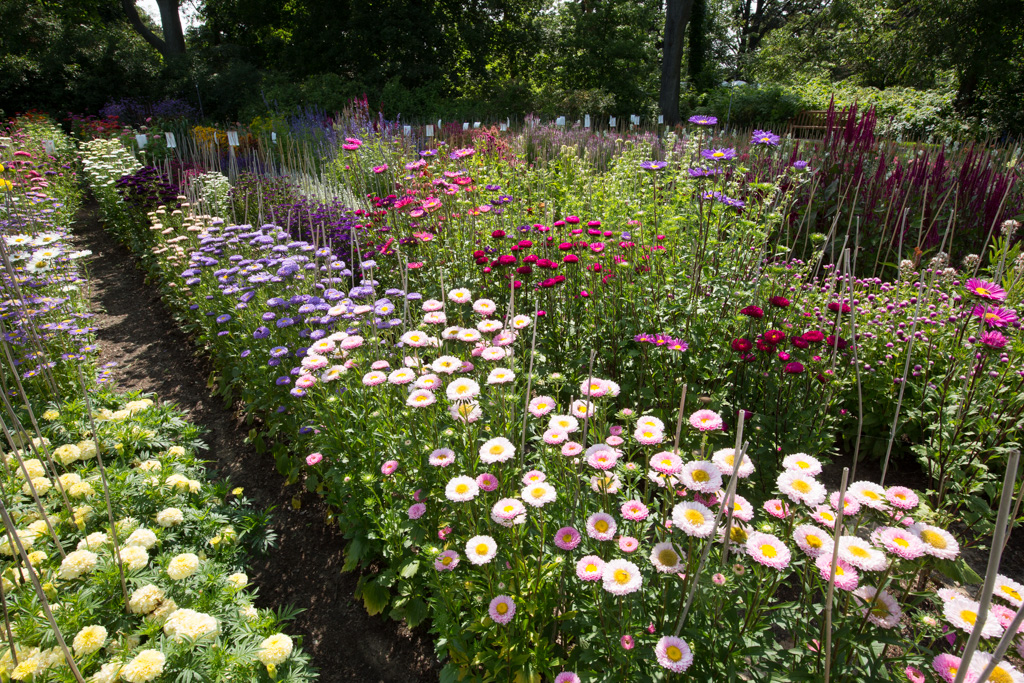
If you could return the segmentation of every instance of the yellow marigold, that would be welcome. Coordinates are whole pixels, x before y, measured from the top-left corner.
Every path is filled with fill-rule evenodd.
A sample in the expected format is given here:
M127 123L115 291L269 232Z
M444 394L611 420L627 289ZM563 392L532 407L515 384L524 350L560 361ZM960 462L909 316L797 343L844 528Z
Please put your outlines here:
M152 459L140 463L137 468L142 471L147 472L160 471L164 465L158 460Z
M104 532L95 532L80 541L77 547L78 550L97 550L109 542L109 536Z
M30 487L27 482L22 488L22 492L26 495L32 495L33 486L37 495L42 496L49 492L52 487L50 479L43 477L34 477L32 480L32 487Z
M67 473L60 475L59 480L62 487L66 490L76 484L81 483L82 479L77 473Z
M34 458L23 460L25 470L27 471L30 479L34 479L46 476L46 472L45 469L39 459ZM24 473L20 467L15 466L18 477L24 478Z
M236 587L239 588L243 588L247 585L249 580L246 574L239 572L228 576L228 581Z
M74 638L73 645L76 655L83 656L96 652L105 645L108 635L107 629L100 625L91 625L83 628L79 632Z
M148 683L162 674L166 659L163 653L158 650L148 649L142 651L131 660L120 672L120 677L129 683Z
M185 456L186 452L184 448L180 446L172 446L167 450L167 454L172 457L176 457L179 458Z
M73 485L67 489L68 495L73 498L86 498L95 495L95 490L89 482L85 482L83 481Z
M83 440L76 445L80 453L80 459L84 460L93 459L96 455L96 446L95 441L89 440Z
M37 566L42 563L45 562L48 557L46 553L41 551L33 551L27 555L29 561L33 566Z
M159 512L156 516L156 520L159 525L166 528L182 523L184 517L182 512L179 508L170 507Z
M49 409L44 412L42 416L44 420L53 421L59 419L60 415L58 411L53 409Z
M163 627L164 633L176 641L180 641L186 638L197 640L209 635L215 635L219 629L219 621L211 615L188 609L179 609L169 617Z
M269 667L278 665L284 662L290 655L293 649L293 641L288 635L281 633L277 633L263 640L258 651L257 656L261 663Z
M178 606L174 600L169 598L161 602L159 606L146 617L146 619L159 625L163 625L166 620L174 613L178 610Z
M90 678L90 683L116 683L121 667L120 662L108 662L103 664L99 671L93 674Z
M199 560L198 556L192 553L183 553L173 558L170 562L167 568L167 573L170 578L174 580L182 580L194 574L199 565Z
M130 546L140 546L148 550L154 546L158 541L154 532L147 528L142 527L135 530L125 541L125 545Z

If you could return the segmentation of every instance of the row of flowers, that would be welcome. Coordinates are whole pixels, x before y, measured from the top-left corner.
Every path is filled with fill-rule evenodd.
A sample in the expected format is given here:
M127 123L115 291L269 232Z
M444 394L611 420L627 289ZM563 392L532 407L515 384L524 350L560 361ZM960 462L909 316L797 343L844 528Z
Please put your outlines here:
M138 682L189 676L209 680L311 680L314 676L306 655L281 629L290 612L256 608L245 570L245 548L269 545L266 517L247 507L241 492L210 481L196 451L204 447L197 429L176 409L113 391L109 368L96 368L97 351L81 266L90 253L75 248L68 228L80 202L76 165L58 128L43 121L12 121L0 143L0 165L19 171L0 202L0 238L2 242L6 363L2 363L6 387L13 392L4 419L3 471L0 475L6 531L0 544L0 568L5 606L0 675L4 680ZM58 155L49 154L41 141L57 140Z

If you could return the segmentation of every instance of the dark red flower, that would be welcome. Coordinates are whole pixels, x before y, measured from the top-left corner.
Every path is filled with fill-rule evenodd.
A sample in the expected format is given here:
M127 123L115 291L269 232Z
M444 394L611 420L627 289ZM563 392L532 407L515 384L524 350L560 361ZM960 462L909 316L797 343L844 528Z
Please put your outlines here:
M800 374L804 372L804 367L802 363L796 361L792 361L784 366L784 372L788 374Z
M759 307L754 305L750 305L740 310L741 314L757 319L763 318L764 314L763 310Z
M836 337L833 335L829 335L826 339L827 345L830 347L839 348L837 349L842 350L848 347L848 342L844 338L840 337L838 339L838 346L836 343Z
M497 260L499 265L510 265L515 264L517 260L515 256L511 255L500 255Z
M756 341L757 349L763 352L772 352L774 349L774 345L762 338Z
M842 313L849 313L851 309L849 305L844 303L842 304L840 309L840 302L830 302L827 306L828 310L834 313L838 312L842 309Z
M821 331L815 330L811 330L806 332L800 337L805 341L809 343L819 343L825 340L825 335Z
M750 341L744 338L736 338L732 340L731 345L732 350L741 353L747 352L752 349L752 345Z
M778 330L768 330L763 334L763 338L768 342L772 344L777 344L783 342L786 338L786 334Z
M575 263L579 261L579 257L574 254L567 254L562 259L564 263Z
M516 272L522 275L528 275L532 273L532 267L528 265L524 265L516 268Z
M769 298L769 304L776 307L781 308L785 308L789 306L790 302L787 298L780 296L773 296Z
M499 229L500 230L494 230L491 234L492 237L496 239L500 239L505 237L505 233L504 231Z

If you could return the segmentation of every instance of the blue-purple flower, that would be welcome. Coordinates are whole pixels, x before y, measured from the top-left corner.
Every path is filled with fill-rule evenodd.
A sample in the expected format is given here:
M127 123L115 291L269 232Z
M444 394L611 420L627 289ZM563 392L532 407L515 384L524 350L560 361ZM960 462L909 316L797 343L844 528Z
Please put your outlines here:
M691 117L687 120L692 124L704 126L712 126L717 125L718 121L716 117L705 115L696 115Z
M714 161L726 161L735 158L736 152L734 148L719 148L715 149L701 150L701 156L706 159Z

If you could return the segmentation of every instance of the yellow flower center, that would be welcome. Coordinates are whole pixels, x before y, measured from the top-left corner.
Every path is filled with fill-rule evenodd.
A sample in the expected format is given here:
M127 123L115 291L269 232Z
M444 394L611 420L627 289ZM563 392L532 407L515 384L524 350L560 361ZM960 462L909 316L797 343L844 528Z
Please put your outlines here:
M873 491L865 490L860 493L866 497L873 500L878 500L881 498Z
M475 549L476 554L481 555L485 555L488 553L489 547L486 543L479 543Z
M858 546L853 546L849 548L850 554L856 557L861 558L866 558L870 557L870 553L866 550Z
M1008 586L1001 586L1000 589L1002 592L1011 597L1015 600L1021 600L1021 596L1019 592L1012 588Z
M823 545L821 538L815 535L808 535L805 540L809 547L817 549L822 547Z
M678 564L679 558L676 552L671 549L667 548L660 551L658 555L658 561L663 565L667 567L674 567Z
M565 533L567 534L563 534L563 541L564 543L568 543L572 542L573 538L573 535L569 533Z
M592 563L588 563L585 567L585 571L589 573L593 573L597 571L597 567L596 565Z
M931 546L940 549L944 549L948 546L946 539L939 534L931 530L926 529L921 532L921 539Z
M456 388L457 393L462 394L468 391L468 386L462 385L461 385Z
M880 599L876 598L873 602L871 609L872 614L880 618L890 616L890 612L888 606Z
M725 156L724 152L719 151L715 151L712 156L717 158L721 158Z
M598 532L603 533L607 532L609 526L606 520L601 519L595 522L594 527Z
M674 646L669 646L666 650L666 655L671 661L676 662L680 661L682 658L682 651L678 648Z
M538 499L544 496L545 492L542 487L535 487L531 492L531 494L534 499Z
M903 548L909 547L909 542L905 539L901 537L897 537L892 541L897 545Z
M778 553L776 549L772 545L768 544L762 544L759 549L763 556L769 558L773 558L777 557Z
M514 506L510 505L506 505L504 508L504 512L510 512L514 510L515 509Z
M966 622L973 627L977 619L977 613L969 610L962 610L960 614L961 618Z
M700 511L692 509L687 509L684 514L685 519L691 524L695 526L703 524L705 520L704 516Z
M988 681L996 683L1013 683L1013 679L1009 673L1000 666L997 666L990 675Z
M503 615L507 613L509 609L508 604L503 601L496 606L495 610L498 614Z
M793 483L793 488L802 494L806 494L810 492L811 487L806 481L798 480Z
M822 518L829 521L833 521L835 519L833 515L829 512L822 512L821 515Z
M456 486L455 492L459 494L465 494L469 489L468 485L464 483L461 483Z
M629 582L631 578L631 574L626 570L621 568L614 571L614 578L615 582L621 585L625 585Z
M748 537L748 533L740 527L735 526L730 529L730 537L731 541L738 543L745 543Z
M446 556L442 558L441 563L446 566L450 565L452 561L452 557L450 556Z
M700 483L704 483L710 480L710 476L705 470L697 469L692 472L692 477L696 482Z
M497 455L501 454L504 450L504 446L497 444L491 446L489 451L491 455Z
M983 295L990 295L991 293L987 288L980 286L975 289L976 293Z

